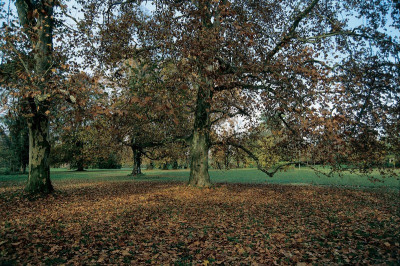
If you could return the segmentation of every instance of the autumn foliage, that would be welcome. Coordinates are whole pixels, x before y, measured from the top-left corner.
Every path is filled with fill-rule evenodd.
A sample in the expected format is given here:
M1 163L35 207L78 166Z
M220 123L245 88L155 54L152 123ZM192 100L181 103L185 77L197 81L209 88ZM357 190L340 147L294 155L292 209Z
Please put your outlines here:
M307 164L321 175L347 171L360 175L399 176L395 166L389 168L388 159L399 159L400 144L400 63L400 10L398 1L390 0L287 0L283 1L211 0L106 0L10 0L7 11L0 2L0 117L9 112L26 121L29 134L28 178L25 189L16 185L0 187L0 264L171 264L299 264L400 264L400 220L398 191L351 190L346 188L277 185L211 184L209 165L224 169L252 165L271 177L295 164ZM190 168L189 187L181 183L122 181L54 181L55 191L50 176L50 166L67 163L81 171L101 158L121 158L128 147L133 165L132 176L141 176L143 160L169 162L177 169L178 161ZM6 129L0 135L8 137Z
M0 189L0 263L5 264L114 264L207 264L295 264L299 265L324 264L377 264L381 263L396 264L400 259L400 237L399 198L398 193L342 189L344 188L279 185L257 185L219 184L212 188L202 189L190 188L181 183L153 182L90 182L81 180L73 183L65 181L54 182L58 192L38 201L19 197L20 188L10 187Z

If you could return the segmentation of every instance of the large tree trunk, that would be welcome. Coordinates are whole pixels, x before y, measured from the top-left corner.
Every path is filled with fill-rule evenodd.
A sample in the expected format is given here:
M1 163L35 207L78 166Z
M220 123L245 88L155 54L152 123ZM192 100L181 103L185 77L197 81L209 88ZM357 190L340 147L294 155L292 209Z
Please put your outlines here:
M83 162L80 160L77 162L77 170L75 170L80 172L81 171L85 171L84 168Z
M189 185L199 187L207 187L211 186L210 177L208 171L208 155L210 144L210 132L211 128L210 121L210 104L212 93L210 89L200 87L198 91L196 106L194 126L193 135L190 152L191 157L190 162L190 170Z
M26 186L26 191L32 193L50 193L53 189L50 179L49 154L50 154L49 131L49 121L47 116L39 116L32 117L28 123L29 133L29 171L28 182Z
M75 155L77 159L76 165L77 169L77 171L84 171L84 164L83 151L83 147L84 143L82 141L78 141L75 143L76 149L76 153Z
M56 1L51 0L33 1L16 0L15 3L17 10L20 23L24 31L29 37L32 48L34 60L34 74L31 79L32 85L32 95L26 100L29 104L31 117L28 122L29 134L29 175L26 190L32 193L50 193L53 189L50 180L49 156L50 152L49 133L49 120L48 116L50 92L49 80L51 80L51 75L52 71L50 69L53 65L53 9ZM37 16L33 15L37 11Z
M133 168L131 175L134 176L140 175L142 174L141 167L141 160L142 152L138 149L134 147L132 147L133 155L133 159L134 163Z

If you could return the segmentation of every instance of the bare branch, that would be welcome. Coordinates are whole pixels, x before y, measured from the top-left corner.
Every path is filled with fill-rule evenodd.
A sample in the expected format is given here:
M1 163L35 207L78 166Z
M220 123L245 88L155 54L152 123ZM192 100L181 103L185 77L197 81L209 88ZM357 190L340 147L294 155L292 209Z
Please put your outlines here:
M343 66L337 63L335 65L331 66L330 66L324 62L319 60L313 59L312 60L308 60L303 62L303 64L310 64L308 63L312 64L314 63L319 64L326 68L328 68L328 69L333 71L337 68L342 68Z
M313 36L305 38L299 38L301 37L295 38L298 40L305 43L316 43L318 39L319 40L336 36L363 36L358 34L357 34L353 31L334 31L336 32L331 32L315 36Z
M31 78L31 74L28 66L24 60L23 59L21 54L15 47L12 43L8 42L7 43L11 48L17 55L19 60L23 66L26 73L30 81L32 81Z
M270 170L263 168L257 155L256 155L251 151L249 149L238 143L231 141L228 140L226 143L221 143L223 142L217 143L214 144L217 145L222 145L227 144L240 149L246 153L256 164L257 165L257 169L263 172L269 176L269 177L273 177L279 170L285 167L291 165L299 163L297 162L290 162L277 166L275 169L271 170Z
M149 152L151 151L141 151L142 154L149 159L154 161L163 159L167 157L167 155L163 154L155 157L151 157L154 156Z

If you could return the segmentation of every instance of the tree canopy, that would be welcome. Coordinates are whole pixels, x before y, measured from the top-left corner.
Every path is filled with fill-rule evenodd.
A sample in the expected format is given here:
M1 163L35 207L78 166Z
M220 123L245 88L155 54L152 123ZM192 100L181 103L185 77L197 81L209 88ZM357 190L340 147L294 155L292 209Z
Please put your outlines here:
M11 72L2 70L2 97L19 97L29 121L31 142L30 148L34 154L38 139L46 139L50 113L57 97L84 105L85 101L77 99L82 82L71 82L72 71L86 71L88 78L83 78L113 95L107 108L113 134L122 143L129 143L134 154L144 154L144 149L183 139L190 145L190 186L210 186L211 182L208 173L209 153L230 147L252 159L260 170L271 176L284 165L298 163L302 153L321 163L331 165L333 170L356 168L364 173L384 165L385 156L398 152L399 143L399 25L400 10L396 1L323 0L253 1L228 0L156 1L79 1L75 3L52 1L21 1L15 1L20 26L11 24L3 26L3 54L8 65L15 64ZM71 10L80 10L82 16L71 16ZM39 161L47 161L49 147L46 151ZM229 130L231 121L237 121L234 130ZM75 25L73 29L65 26L70 22ZM57 17L53 16L54 10L59 10ZM35 162L31 157L31 170Z

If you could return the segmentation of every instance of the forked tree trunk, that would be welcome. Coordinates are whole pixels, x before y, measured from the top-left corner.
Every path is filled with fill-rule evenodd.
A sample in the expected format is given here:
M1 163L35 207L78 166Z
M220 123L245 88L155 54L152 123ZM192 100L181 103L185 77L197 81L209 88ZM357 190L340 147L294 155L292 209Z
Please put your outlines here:
M132 147L133 155L133 159L134 163L131 175L134 176L140 175L142 174L141 167L141 158L142 154L140 150L134 147Z
M199 187L207 187L211 186L210 176L208 170L208 155L210 144L210 132L211 128L210 123L210 112L211 90L206 88L199 88L197 98L195 116L193 136L191 144L190 155L191 155L190 164L190 170L189 185Z
M28 123L29 133L29 171L28 182L25 188L27 192L32 193L49 193L54 190L50 180L49 153L50 155L49 130L49 118L43 115L41 116L36 116L30 119Z

